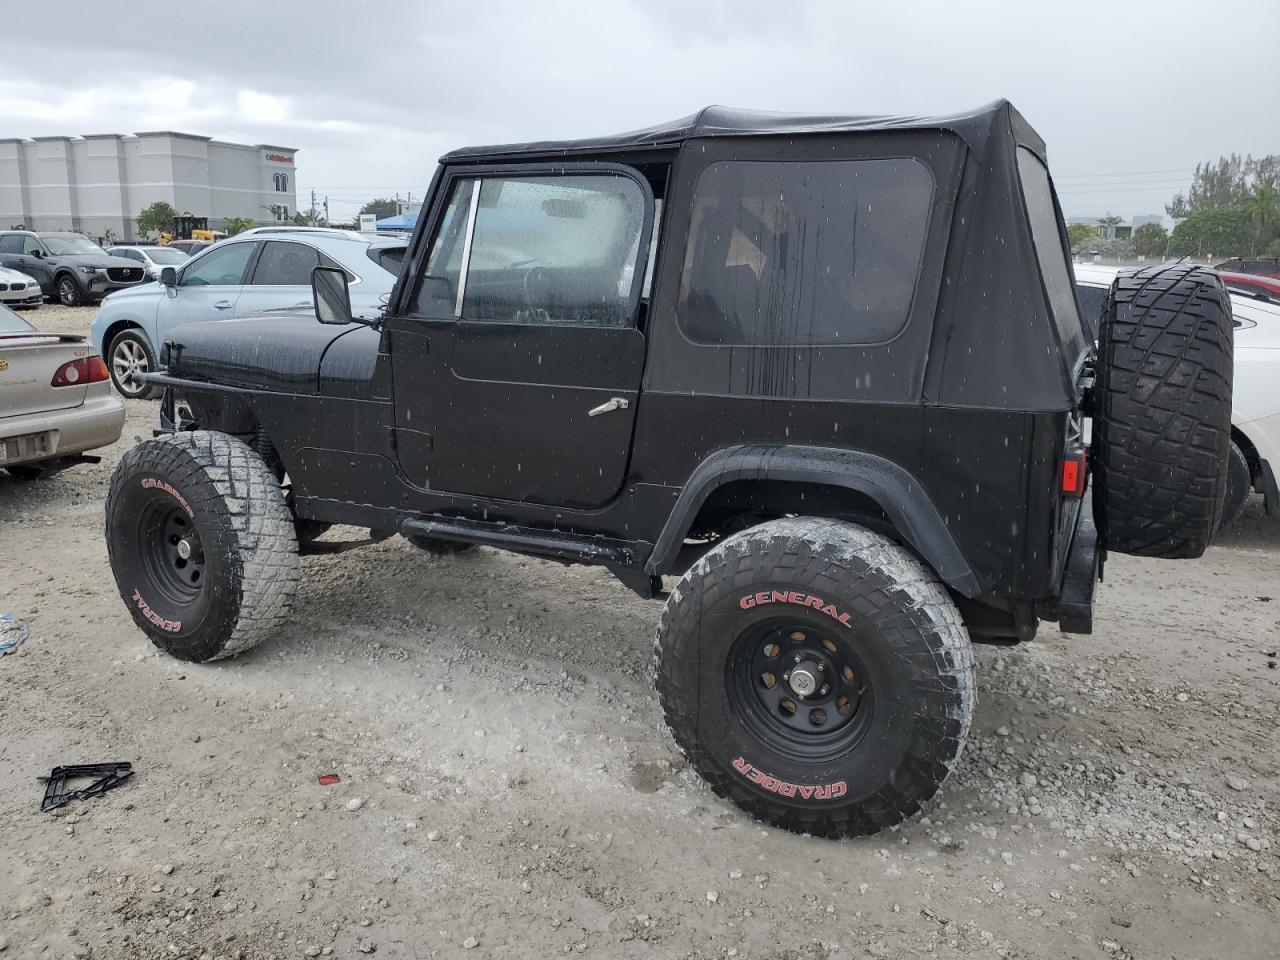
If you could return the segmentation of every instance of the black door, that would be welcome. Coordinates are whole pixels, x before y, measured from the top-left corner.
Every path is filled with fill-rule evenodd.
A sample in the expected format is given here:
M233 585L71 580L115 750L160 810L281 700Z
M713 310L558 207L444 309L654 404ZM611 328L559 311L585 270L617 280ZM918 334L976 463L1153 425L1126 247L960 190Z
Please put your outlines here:
M8 234L0 242L0 264L28 275L38 282L46 295L52 295L52 273L47 250L38 238L27 234Z
M653 198L647 183L626 168L597 163L501 171L462 171L443 181L430 244L421 259L405 312L389 321L399 457L402 471L415 485L479 497L580 507L600 506L614 497L625 481L646 343L635 322L653 218Z

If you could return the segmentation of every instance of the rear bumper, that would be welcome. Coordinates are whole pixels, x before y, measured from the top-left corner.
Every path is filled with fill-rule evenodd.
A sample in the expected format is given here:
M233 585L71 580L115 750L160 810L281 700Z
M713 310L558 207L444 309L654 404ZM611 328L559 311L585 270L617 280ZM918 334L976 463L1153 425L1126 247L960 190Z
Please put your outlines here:
M1093 516L1092 497L1087 494L1081 505L1079 517L1066 563L1062 592L1058 602L1058 621L1060 630L1065 633L1090 634L1092 630L1095 587L1101 576L1102 554L1099 545L1098 531Z
M0 466L18 465L72 455L112 444L120 438L125 418L125 409L122 400L109 393L103 393L97 396L91 395L78 407L0 419L0 441L28 435L45 433L50 434L46 452L35 456L28 456L4 461Z

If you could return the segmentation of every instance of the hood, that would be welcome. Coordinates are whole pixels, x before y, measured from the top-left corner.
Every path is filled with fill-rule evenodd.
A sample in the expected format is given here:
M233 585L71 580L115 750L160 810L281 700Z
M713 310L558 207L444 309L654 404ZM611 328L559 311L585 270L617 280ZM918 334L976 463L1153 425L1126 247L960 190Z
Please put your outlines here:
M161 349L161 364L171 376L229 386L287 393L313 394L318 392L319 370L325 353L333 342L351 332L363 328L359 323L340 326L320 324L311 314L295 313L183 324L173 327Z
M0 266L0 281L9 282L28 282L32 284L37 284L34 278L20 271L7 268Z

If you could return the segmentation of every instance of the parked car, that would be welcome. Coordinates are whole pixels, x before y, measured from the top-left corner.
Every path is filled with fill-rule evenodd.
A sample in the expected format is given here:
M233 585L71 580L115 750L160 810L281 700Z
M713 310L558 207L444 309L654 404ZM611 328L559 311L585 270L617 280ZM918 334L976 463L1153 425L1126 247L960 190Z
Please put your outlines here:
M166 266L179 266L190 259L190 255L181 249L170 245L117 245L108 249L107 254L134 260L143 264L148 280L159 280L162 268Z
M0 303L15 308L39 307L43 300L43 294L40 285L33 277L16 270L0 267Z
M1266 514L1280 516L1280 489L1276 486L1280 468L1280 306L1247 293L1231 291L1230 298L1234 328L1234 387L1231 420L1231 445L1221 525L1225 526L1240 519L1252 491L1263 495ZM1098 316L1107 292L1122 268L1108 266L1075 264L1075 275L1082 310L1094 319Z
M406 243L334 231L302 233L277 236L239 235L223 240L177 267L162 268L162 282L112 296L101 308L91 328L91 340L107 360L115 387L126 398L148 397L152 389L136 376L155 369L156 359L170 329L177 324L298 310L313 311L310 281L311 270L321 264L346 269L352 284L354 310L366 319L378 316L396 279L379 260L390 247L403 251Z
M1280 279L1259 275L1229 272L1221 272L1220 274L1229 291L1274 303L1280 303Z
M1217 524L1229 440L1232 336L1224 289L1211 269L1179 264L1117 279L1098 357L1073 293L1066 233L1037 133L1006 101L956 117L779 116L714 108L668 125L612 138L457 150L442 159L385 315L353 318L349 273L322 265L311 274L317 317L292 314L172 327L161 370L143 382L164 386L158 437L139 443L121 459L106 496L106 541L119 592L139 628L173 657L200 662L235 656L285 622L299 577L298 552L358 545L313 541L330 522L369 528L371 540L398 534L440 556L478 544L606 568L642 597L667 598L653 650L661 705L676 741L711 787L759 819L825 837L874 832L913 815L956 765L974 715L974 639L1028 640L1045 619L1067 632L1089 632L1102 550L1171 558L1200 556ZM1168 361L1168 382L1135 385L1129 373L1145 350L1191 334L1199 346ZM1184 432L1168 438L1151 425L1190 379L1205 382ZM1194 308L1180 312L1141 293L1155 287ZM1091 450L1084 447L1083 420L1091 406L1099 411Z
M111 393L107 369L101 357L91 349L82 336L43 333L9 308L0 304L0 466L19 479L32 479L44 472L69 466L88 458L85 452L114 443L122 432L125 416L124 404Z
M211 240L179 239L181 240L174 240L165 245L171 248L182 251L189 256L193 256L220 241Z
M109 293L146 283L144 267L134 261L109 255L99 246L81 234L65 232L37 232L21 230L0 230L0 266L19 271L35 279L45 293L54 297L65 306L99 301Z
M1215 265L1215 269L1221 272L1233 272L1280 279L1280 257L1252 257L1248 258L1232 258Z

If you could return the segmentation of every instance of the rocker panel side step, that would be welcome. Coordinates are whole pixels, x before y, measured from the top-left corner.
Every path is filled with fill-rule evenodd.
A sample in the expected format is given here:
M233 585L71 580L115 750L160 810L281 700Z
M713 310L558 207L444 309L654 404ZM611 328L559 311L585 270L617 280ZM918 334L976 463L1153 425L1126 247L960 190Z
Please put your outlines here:
M602 537L591 537L505 523L439 517L407 519L401 525L401 535L418 535L460 542L480 544L555 559L632 568L641 562L637 557L636 544Z

